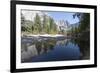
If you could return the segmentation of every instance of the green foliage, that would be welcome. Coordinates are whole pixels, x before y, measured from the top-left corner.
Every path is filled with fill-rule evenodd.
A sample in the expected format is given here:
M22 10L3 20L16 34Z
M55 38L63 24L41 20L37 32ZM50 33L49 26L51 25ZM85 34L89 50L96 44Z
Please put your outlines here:
M25 22L25 18L21 12L21 30L24 31L27 29L24 27Z
M25 22L25 18L21 12L21 23L23 26Z
M84 31L90 28L90 14L88 13L75 13L73 16L74 19L76 15L79 19L81 21L79 22L80 24L78 28L76 30L78 29L80 33L81 32Z
M83 14L80 22L80 31L82 31L90 28L90 15L88 13L84 13L86 14Z
M43 28L42 32L46 32L46 29L47 25L46 27L47 23L46 15L44 15L43 18L43 26L42 30Z
M73 17L75 18L75 16L77 16L79 19L80 20L79 25L77 28L75 28L73 32L78 35L79 34L81 35L77 38L79 39L76 39L75 38L76 44L77 42L80 47L80 52L81 52L83 57L81 58L84 59L85 59L86 56L89 60L90 50L90 14L88 13L76 13L76 14L75 13Z
M43 15L43 20L41 20L40 16L37 13L36 16L34 18L33 22L28 20L25 20L24 16L21 14L21 24L22 25L21 27L23 32L27 32L31 34L57 34L58 30L57 29L56 23L54 21L53 18L50 17L45 15L45 14ZM33 23L34 22L34 23Z
M39 25L39 29L40 29L42 30L38 33L45 33L52 34L56 33L57 29L56 25L53 19L49 17L44 14L42 23L43 24ZM36 21L35 19L34 21ZM38 19L37 18L37 20L38 20ZM36 25L36 27L37 27L37 26Z
M32 25L32 30L33 28L35 32L40 33L42 29L41 28L41 22L40 17L37 13L36 16L34 19L34 28Z
M50 33L52 34L56 34L58 30L57 31L57 27L53 19L51 18L50 17L50 22L49 20L50 24L49 29L50 27Z

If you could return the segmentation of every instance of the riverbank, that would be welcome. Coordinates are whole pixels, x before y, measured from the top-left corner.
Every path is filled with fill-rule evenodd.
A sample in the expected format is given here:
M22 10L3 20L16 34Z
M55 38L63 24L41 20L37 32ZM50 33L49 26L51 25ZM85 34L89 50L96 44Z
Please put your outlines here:
M37 35L33 34L29 34L27 35L23 35L21 36L25 36L38 37L65 37L67 35L57 34L53 35L55 34L35 34Z

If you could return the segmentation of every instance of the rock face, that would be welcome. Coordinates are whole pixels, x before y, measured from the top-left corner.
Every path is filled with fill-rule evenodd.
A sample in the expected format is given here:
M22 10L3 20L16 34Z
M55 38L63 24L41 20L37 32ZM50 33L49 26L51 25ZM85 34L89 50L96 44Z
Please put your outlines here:
M22 14L25 18L25 20L30 21L34 23L34 19L36 16L36 14L38 14L42 22L43 20L44 14L46 17L46 19L49 19L50 17L46 12L40 11L26 10L22 10L21 12Z
M36 14L40 14L38 15L42 18L44 14L43 12L39 11L27 10L23 10L21 11L24 16L26 20L33 21L34 21L34 16L35 18Z
M72 30L70 29L77 28L78 27L80 23L79 22L72 24L68 25L67 30Z
M66 21L64 20L59 20L61 21L56 21L57 26L59 31L63 30L66 31L68 27L69 23L66 19Z
M26 22L25 23L27 27L28 23L34 23L34 19L37 13L40 17L42 22L43 21L43 17L45 14L47 20L48 19L52 18L53 17L49 16L50 15L45 12L41 11L35 11L29 10L31 11L27 10L22 10L22 14L25 18ZM55 22L57 27L59 31L63 30L66 31L69 25L69 22L66 20L61 20L57 21L53 21Z

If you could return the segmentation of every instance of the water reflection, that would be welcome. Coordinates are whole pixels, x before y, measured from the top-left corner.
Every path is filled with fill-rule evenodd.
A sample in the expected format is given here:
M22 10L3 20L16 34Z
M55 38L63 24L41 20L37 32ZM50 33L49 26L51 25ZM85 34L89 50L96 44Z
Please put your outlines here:
M63 38L59 37L61 38L49 38L41 37L37 38L33 37L23 37L21 43L22 41L21 48L22 48L21 51L21 61L24 62L35 62L50 61L56 61L71 60L79 60L83 59L83 55L89 53L89 51L83 49L83 48L87 48L88 43L87 45L82 39L81 41L77 39L69 39L62 37ZM89 59L89 55L88 56L87 54L86 59Z
M47 53L49 49L50 50L53 50L53 48L56 44L56 41L53 39L49 40L44 40L46 41L42 40L35 43L36 48L39 54L41 54L41 51L43 50L42 54L43 53Z

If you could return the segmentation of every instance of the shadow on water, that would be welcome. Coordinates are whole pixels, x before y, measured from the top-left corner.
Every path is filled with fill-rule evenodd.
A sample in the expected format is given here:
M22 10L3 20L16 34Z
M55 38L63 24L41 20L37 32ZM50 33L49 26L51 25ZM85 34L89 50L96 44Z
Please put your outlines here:
M87 32L85 33L78 38L73 40L73 42L77 43L80 48L81 55L80 59L90 59L90 32Z

